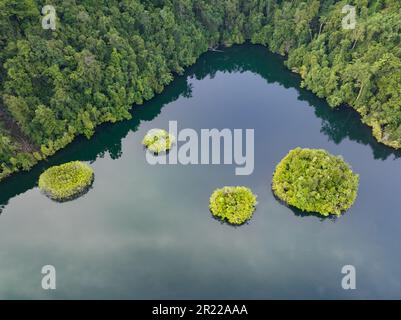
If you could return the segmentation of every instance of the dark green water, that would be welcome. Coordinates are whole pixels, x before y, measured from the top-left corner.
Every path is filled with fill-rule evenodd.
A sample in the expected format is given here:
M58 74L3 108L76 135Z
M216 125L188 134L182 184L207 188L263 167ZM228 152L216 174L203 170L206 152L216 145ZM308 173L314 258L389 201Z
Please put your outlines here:
M179 77L159 96L133 111L133 120L101 127L92 140L79 139L45 163L41 163L30 172L17 175L0 184L0 298L240 298L401 298L401 169L401 154L376 143L370 133L352 110L346 108L334 111L308 91L299 88L299 78L284 67L282 59L269 53L262 47L242 46L228 49L223 53L207 53L183 76ZM341 154L360 176L359 196L353 207L341 218L322 220L314 216L305 216L280 204L273 196L270 189L271 176L275 166L288 151L296 146L328 149L332 154ZM152 128L167 128L169 120L177 120L179 128L255 129L255 170L251 176L235 176L234 165L178 165L152 166L147 163L141 141L145 133ZM37 187L37 180L41 172L49 166L73 160L89 161L94 168L96 177L92 190L82 198L62 204L53 202L41 194ZM225 185L247 185L258 195L259 206L249 224L235 228L214 220L208 210L208 200L212 190ZM57 290L45 291L41 288L41 267L50 264L57 269ZM356 267L356 290L343 290L341 286L341 267L350 264Z

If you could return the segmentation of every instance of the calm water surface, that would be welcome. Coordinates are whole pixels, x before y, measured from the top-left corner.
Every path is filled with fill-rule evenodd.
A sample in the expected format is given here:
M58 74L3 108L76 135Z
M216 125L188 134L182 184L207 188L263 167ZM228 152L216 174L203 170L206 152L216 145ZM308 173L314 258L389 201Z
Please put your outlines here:
M0 184L0 298L49 298L133 298L138 299L171 298L401 298L401 154L376 143L370 133L351 109L331 110L325 102L299 87L299 78L284 67L282 59L257 46L242 46L228 49L223 53L207 53L182 76L178 77L163 93L144 105L134 109L132 121L102 126L91 140L80 138L67 148L29 172L17 175ZM275 166L288 151L296 146L328 149L332 154L341 154L360 176L359 196L353 207L343 216L335 220L303 215L280 204L273 196L270 189L271 176ZM152 128L167 128L169 120L177 120L179 128L255 129L255 170L251 176L235 176L234 165L151 166L146 161L141 141L145 133ZM50 166L73 160L87 161L93 166L96 176L92 190L83 197L60 205L43 196L37 188L37 180L41 172ZM258 195L259 206L249 224L235 228L214 220L208 210L208 200L212 190L225 185L247 185ZM52 291L41 290L41 267L48 264L54 265L57 271L57 289ZM357 273L357 289L345 291L341 287L341 267L348 264L355 265Z

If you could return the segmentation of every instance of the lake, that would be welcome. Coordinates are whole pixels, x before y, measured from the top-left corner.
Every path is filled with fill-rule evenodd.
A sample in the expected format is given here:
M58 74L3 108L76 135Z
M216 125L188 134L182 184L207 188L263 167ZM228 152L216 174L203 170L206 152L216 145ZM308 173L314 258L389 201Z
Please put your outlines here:
M373 138L370 129L361 123L358 115L350 108L330 109L326 103L307 90L300 88L300 78L285 68L283 58L270 53L261 46L244 45L205 54L181 76L177 77L165 91L143 105L133 107L133 120L100 126L92 139L78 138L72 144L29 172L16 175L0 183L0 299L50 299L262 299L266 298L295 299L320 298L324 299L401 298L401 207L398 195L401 191L401 153L379 144ZM271 177L276 165L287 152L296 147L323 148L336 155L342 155L360 177L359 194L354 205L340 218L328 219L305 215L280 203L271 193ZM235 165L149 165L141 141L148 130L155 128L168 128L169 121L177 121L179 128L191 128L198 132L202 129L255 129L255 161L253 174L245 176L235 176ZM72 160L89 162L96 172L93 188L80 199L58 204L41 194L37 186L38 177L46 168ZM258 205L251 222L238 227L223 224L213 218L208 210L209 198L214 189L227 185L246 185L258 196ZM57 273L57 289L45 291L41 287L43 265L54 265ZM356 290L344 290L341 285L343 265L353 265L356 269Z

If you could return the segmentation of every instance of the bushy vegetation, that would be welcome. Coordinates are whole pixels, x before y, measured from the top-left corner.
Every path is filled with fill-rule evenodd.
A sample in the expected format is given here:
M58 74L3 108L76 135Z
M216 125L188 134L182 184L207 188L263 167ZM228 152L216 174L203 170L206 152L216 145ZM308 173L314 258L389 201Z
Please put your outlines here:
M287 64L289 68L301 74L303 79L302 86L309 88L321 98L326 98L330 106L334 108L344 104L351 106L361 115L362 121L372 127L373 134L378 141L395 148L401 148L401 23L401 0L359 0L355 1L330 1L334 3L326 10L320 10L311 22L312 38L290 49ZM355 30L343 30L339 21L341 17L341 7L348 3L355 5L357 10L357 23Z
M47 195L54 200L59 201L64 201L72 199L82 194L88 190L92 183L94 178L94 173L92 168L87 164L77 161L66 163L59 166L54 166L46 170L39 178L39 188Z
M170 150L175 140L175 137L174 137L165 130L163 129L151 129L145 136L142 142L143 145L151 152L155 154L159 154L167 151Z
M273 176L272 184L272 188L275 195L284 202L301 210L314 213L318 213L324 216L332 215L339 215L353 204L356 198L358 189L359 176L353 173L348 164L340 157L331 155L324 150L316 149L305 149L297 148L290 151L281 161L277 166Z
M174 74L180 74L204 52L221 44L228 46L249 40L253 43L265 45L271 50L288 57L287 66L303 78L302 85L308 87L320 97L325 97L333 108L346 103L360 113L364 122L372 126L375 137L380 141L395 148L401 148L401 49L400 42L401 0L295 0L291 1L271 0L90 0L77 1L53 0L57 15L56 31L42 30L40 9L48 2L40 0L28 0L14 1L0 0L0 111L12 118L33 146L25 149L13 132L0 132L0 179L16 171L28 169L38 161L52 154L69 143L78 135L92 136L97 125L104 122L112 122L131 118L131 105L138 105L151 98L172 81ZM357 25L355 30L342 30L341 25L343 15L340 10L346 3L357 7Z
M213 215L214 216L233 225L240 225L251 219L257 203L256 197L249 188L241 186L226 186L213 192L210 198L210 202L209 207Z

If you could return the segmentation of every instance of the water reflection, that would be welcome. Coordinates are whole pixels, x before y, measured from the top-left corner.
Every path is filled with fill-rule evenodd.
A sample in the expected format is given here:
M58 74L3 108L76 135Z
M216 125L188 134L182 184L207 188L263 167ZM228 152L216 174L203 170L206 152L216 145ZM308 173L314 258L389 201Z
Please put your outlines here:
M315 115L322 120L321 131L332 141L338 144L347 138L360 144L369 145L372 150L375 159L384 160L393 155L395 159L401 157L401 150L397 151L378 143L371 134L371 129L362 123L358 114L352 109L348 107L342 107L334 110L329 107L326 102L307 90L300 88L300 80L299 76L290 72L284 65L284 58L268 53L264 47L247 45L225 49L223 53L210 52L203 55L194 66L187 69L184 75L177 77L172 84L167 87L164 92L141 106L135 106L132 111L133 119L113 124L104 124L98 128L95 135L89 140L79 137L71 144L53 156L37 165L29 172L23 172L16 174L0 183L0 213L10 199L36 186L40 174L49 167L73 160L92 161L107 154L113 159L119 159L122 155L122 141L129 132L137 130L143 121L151 121L159 115L163 107L181 97L192 97L192 88L191 79L201 80L207 77L214 78L217 72L234 73L250 71L259 75L269 83L276 83L287 88L295 88L298 92L298 100L307 102L314 110ZM251 47L248 51L246 47Z
M161 94L144 105L135 107L131 121L102 126L91 140L80 138L67 148L29 172L15 176L0 185L0 203L9 202L0 218L0 298L169 298L233 298L358 298L399 297L401 276L399 247L401 218L395 190L401 190L400 161L384 161L399 155L373 141L370 132L350 109L331 110L324 102L305 90L299 88L299 78L284 68L281 58L270 54L263 48L236 47L223 53L208 53ZM335 223L315 217L302 217L298 211L291 211L273 198L270 187L271 176L278 161L295 146L323 148L334 154L342 154L360 176L359 196L353 207ZM158 127L165 128L170 120L177 120L180 128L255 128L255 172L249 176L235 176L233 166L150 166L145 159L141 142L143 136L150 128ZM82 198L62 204L54 203L41 195L35 186L40 173L49 166L72 160L91 161L96 174L93 190ZM258 206L249 224L233 229L214 220L208 209L209 196L218 186L246 184L258 195ZM54 294L40 290L40 269L45 264L55 265L59 276L58 288ZM346 264L354 264L358 271L358 291L346 292L340 287L341 267Z

